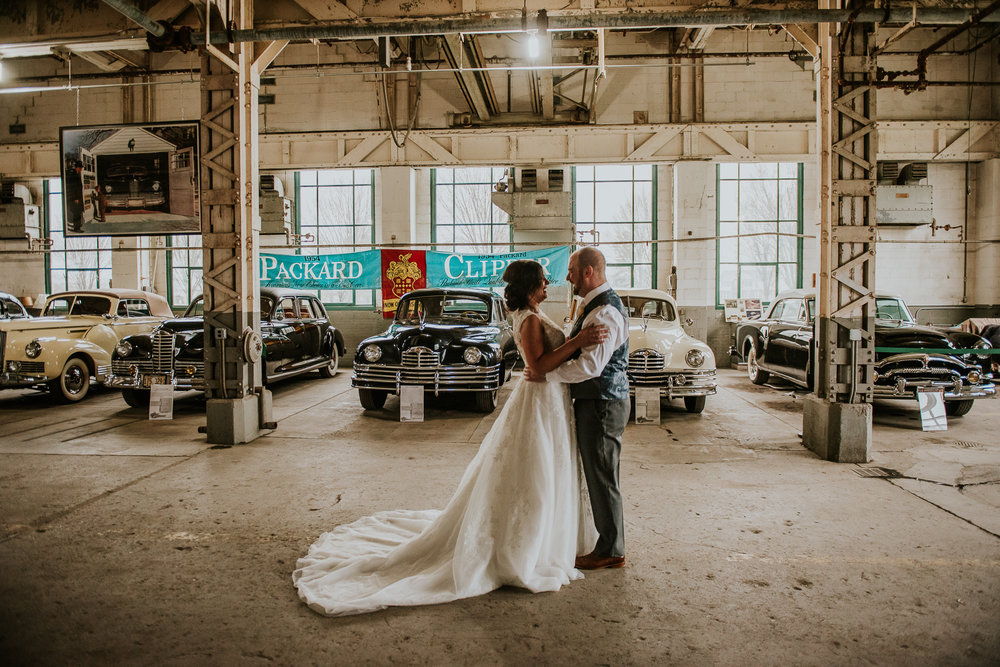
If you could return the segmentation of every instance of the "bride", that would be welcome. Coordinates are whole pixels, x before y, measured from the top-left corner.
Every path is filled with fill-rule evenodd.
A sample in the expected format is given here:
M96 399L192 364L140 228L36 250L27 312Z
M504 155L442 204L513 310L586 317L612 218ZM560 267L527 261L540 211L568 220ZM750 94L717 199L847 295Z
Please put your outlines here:
M334 616L367 613L388 607L434 604L483 594L505 585L521 587L533 592L553 591L583 575L573 567L575 556L589 551L596 537L578 456L568 387L559 383L520 381L464 473L458 488L443 510L380 512L322 534L298 562L292 578L302 600L319 613ZM586 328L571 340L565 340L560 328L537 307L548 295L542 265L530 260L516 260L504 272L506 302L512 311L515 341L525 363L540 374L552 370L579 349L599 342L608 333L604 327Z

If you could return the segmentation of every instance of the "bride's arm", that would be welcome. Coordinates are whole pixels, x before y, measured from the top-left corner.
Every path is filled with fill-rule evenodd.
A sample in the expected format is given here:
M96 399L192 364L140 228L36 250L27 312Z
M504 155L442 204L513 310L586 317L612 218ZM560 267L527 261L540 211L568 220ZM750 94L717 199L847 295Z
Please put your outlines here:
M539 318L535 316L527 316L521 326L521 340L525 364L536 373L543 375L555 368L568 359L576 350L600 342L607 334L607 327L597 325L585 327L575 336L569 339L562 345L550 351L545 351L545 342L542 324Z

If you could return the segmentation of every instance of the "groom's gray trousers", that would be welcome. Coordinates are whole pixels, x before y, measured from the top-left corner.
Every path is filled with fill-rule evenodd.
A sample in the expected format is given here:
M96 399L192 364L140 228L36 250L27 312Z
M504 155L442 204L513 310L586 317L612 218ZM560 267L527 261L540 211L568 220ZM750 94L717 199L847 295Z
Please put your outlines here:
M630 402L629 398L608 400L576 398L574 404L577 440L589 492L594 519L599 538L593 553L603 557L624 555L624 530L623 509L619 483L619 461L622 442L621 438L630 415Z

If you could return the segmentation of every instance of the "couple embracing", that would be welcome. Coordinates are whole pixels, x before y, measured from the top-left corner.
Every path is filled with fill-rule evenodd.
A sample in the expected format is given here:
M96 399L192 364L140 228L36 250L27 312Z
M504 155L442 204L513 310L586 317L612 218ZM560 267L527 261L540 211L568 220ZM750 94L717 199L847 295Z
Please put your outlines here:
M545 273L537 262L523 259L510 264L504 274L506 301L512 312L515 342L526 364L525 380L516 387L443 510L380 512L322 534L299 563L292 577L301 598L317 612L333 616L363 613L388 607L434 604L483 594L507 584L535 592L552 591L583 575L578 571L621 567L625 564L622 502L618 484L621 438L629 413L627 370L628 338L627 317L621 301L606 282L604 256L595 248L584 248L571 255L568 277L583 307L569 339L537 306L547 297Z

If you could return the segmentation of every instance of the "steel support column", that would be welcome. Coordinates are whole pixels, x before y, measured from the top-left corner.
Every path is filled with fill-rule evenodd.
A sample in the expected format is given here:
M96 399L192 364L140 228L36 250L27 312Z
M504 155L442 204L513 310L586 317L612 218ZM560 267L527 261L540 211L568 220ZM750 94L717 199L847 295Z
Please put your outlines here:
M205 329L205 369L208 400L207 440L213 443L236 444L253 440L271 423L269 393L262 388L258 246L260 224L258 206L258 108L259 68L254 61L254 44L244 43L221 48L203 47L201 77L201 193ZM252 0L242 0L232 4L232 25L245 29L252 27ZM272 45L265 52L271 60L276 54Z
M830 461L867 462L871 443L871 406L874 363L875 271L876 102L874 82L875 60L869 54L873 37L871 26L849 22L839 25L819 24L818 129L817 134L820 174L820 271L817 297L814 394L804 409L803 444Z

